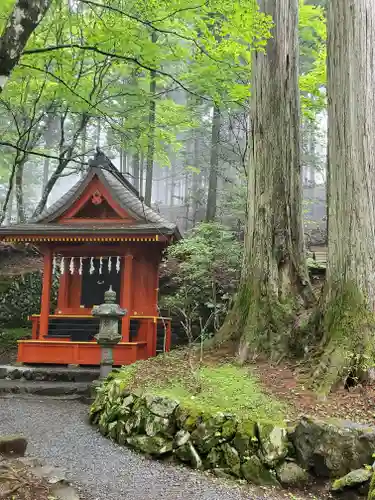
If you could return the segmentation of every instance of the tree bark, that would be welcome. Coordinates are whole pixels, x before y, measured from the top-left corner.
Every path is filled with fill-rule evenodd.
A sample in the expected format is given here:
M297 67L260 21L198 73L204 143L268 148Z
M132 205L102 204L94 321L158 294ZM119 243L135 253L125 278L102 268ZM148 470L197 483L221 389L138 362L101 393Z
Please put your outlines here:
M133 185L140 193L140 156L138 152L133 155L132 164Z
M200 205L199 198L199 188L200 172L197 171L200 170L200 149L199 130L194 131L193 148L193 166L198 170L195 172L193 172L192 179L192 227L195 227L196 223L197 223L198 209Z
M148 126L149 124L148 143L146 165L145 195L145 201L146 205L151 206L152 196L153 169L155 146L155 132L156 110L156 103L155 99L156 89L156 72L152 70L150 73L150 94L149 115ZM153 30L151 37L152 44L157 42L157 33Z
M300 152L300 109L298 83L298 0L260 0L260 10L273 17L274 23L272 36L267 42L265 53L254 53L252 73L252 147L248 179L248 215L245 240L245 252L240 289L234 306L218 336L219 341L229 338L239 341L239 358L243 363L252 354L262 352L274 359L279 359L288 353L290 337L297 307L310 305L313 299L305 261L302 216Z
M139 178L139 193L142 198L144 195L144 156L143 152L141 152L140 157L140 167L139 173L140 171Z
M24 204L23 184L23 180L24 168L27 160L27 156L25 156L21 161L17 163L16 167L15 182L15 192L17 212L17 223L25 223L26 219Z
M214 221L216 216L217 202L218 167L219 161L220 132L221 120L220 109L216 104L213 111L212 128L211 150L210 161L210 168L208 184L208 192L206 214L206 222Z
M322 354L315 374L318 389L326 394L333 385L349 375L355 376L362 371L375 352L374 324L375 298L375 208L374 204L375 182L375 103L374 96L375 74L375 5L372 0L331 0L328 4L328 45L327 49L328 99L328 198L329 202L328 251L328 261L326 285L321 306L320 328Z
M0 93L1 93L12 71L17 64L30 37L46 13L49 6L52 2L51 0L16 0L13 10L8 20L0 39Z

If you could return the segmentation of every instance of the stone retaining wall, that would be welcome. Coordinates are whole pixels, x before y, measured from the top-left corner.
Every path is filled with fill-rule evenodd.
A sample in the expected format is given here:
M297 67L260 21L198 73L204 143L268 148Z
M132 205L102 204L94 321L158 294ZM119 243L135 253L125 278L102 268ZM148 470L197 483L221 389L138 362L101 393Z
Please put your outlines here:
M149 395L139 395L129 392L121 381L114 379L101 387L90 411L90 422L99 428L100 432L120 444L129 446L145 454L157 457L172 456L196 469L211 470L218 476L244 479L253 484L303 487L317 476L329 479L341 479L332 483L332 489L337 492L358 487L367 494L370 479L375 448L375 428L357 425L350 422L336 422L328 423L304 417L295 427L288 428L260 422L242 422L234 415L229 413L203 414L188 410L176 401L164 397Z

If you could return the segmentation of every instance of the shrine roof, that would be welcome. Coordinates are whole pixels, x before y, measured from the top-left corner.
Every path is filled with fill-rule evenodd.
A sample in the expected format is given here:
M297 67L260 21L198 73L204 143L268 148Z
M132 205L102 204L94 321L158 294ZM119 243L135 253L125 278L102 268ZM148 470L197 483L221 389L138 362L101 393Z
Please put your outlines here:
M112 235L141 234L158 234L164 236L173 236L177 239L181 238L177 225L168 221L158 213L144 203L138 192L130 182L121 174L107 157L99 150L94 159L90 161L89 167L85 175L68 191L58 200L45 210L37 217L24 224L17 224L0 227L0 236L27 234L37 234L46 235L63 233L82 234L96 233ZM116 222L97 220L69 223L69 219L62 224L59 220L80 198L95 177L99 180L116 204L128 214L130 220L125 221L117 220Z

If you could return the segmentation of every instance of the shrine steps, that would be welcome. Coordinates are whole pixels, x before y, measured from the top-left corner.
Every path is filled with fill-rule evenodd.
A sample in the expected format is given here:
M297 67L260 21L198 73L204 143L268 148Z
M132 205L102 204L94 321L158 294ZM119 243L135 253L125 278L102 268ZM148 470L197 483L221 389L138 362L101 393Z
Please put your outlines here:
M91 383L63 382L28 381L16 380L6 380L2 379L0 382L0 397L7 395L31 395L55 397L71 399L81 398L83 396L89 396Z
M84 398L89 396L91 388L92 382L98 378L99 374L99 368L91 368L44 366L26 366L0 365L0 397L10 396L25 397L33 395L41 396L56 397L66 399Z
M97 379L99 375L99 367L70 367L51 365L0 365L0 379L31 381L68 382L79 382L83 383L90 382Z

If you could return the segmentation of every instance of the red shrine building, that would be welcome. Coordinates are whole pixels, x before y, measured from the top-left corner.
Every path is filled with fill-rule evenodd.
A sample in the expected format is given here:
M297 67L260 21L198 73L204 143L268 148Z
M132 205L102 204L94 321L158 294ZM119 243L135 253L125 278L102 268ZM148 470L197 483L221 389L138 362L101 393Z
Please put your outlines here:
M123 176L103 153L99 152L91 162L87 172L69 191L37 218L27 223L0 227L0 239L6 242L35 244L44 256L43 279L40 313L31 316L32 328L32 339L19 341L18 348L18 362L34 364L57 364L100 365L100 349L94 337L98 332L99 320L91 315L92 307L104 302L104 293L111 287L117 294L117 303L128 312L121 320L120 329L123 340L113 349L114 365L124 365L156 355L157 351L168 351L171 343L171 319L160 317L158 306L158 274L163 252L168 245L181 237L177 227L144 204L137 191ZM58 280L57 304L52 291L54 281Z

